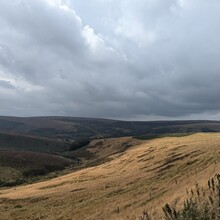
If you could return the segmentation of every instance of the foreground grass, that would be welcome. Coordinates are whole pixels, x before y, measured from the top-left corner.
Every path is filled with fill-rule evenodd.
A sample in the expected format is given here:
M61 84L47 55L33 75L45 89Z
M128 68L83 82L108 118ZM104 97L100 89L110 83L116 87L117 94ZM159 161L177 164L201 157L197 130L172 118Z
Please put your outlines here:
M220 219L220 175L216 173L215 177L212 178L208 180L208 189L205 189L197 184L196 184L195 188L190 190L189 192L187 189L187 193L189 198L185 200L183 206L180 210L175 210L177 209L170 207L169 203L167 204L163 207L163 211L165 215L165 219L168 220L196 220L198 219L203 220L207 220Z
M166 220L220 220L220 174L216 174L213 178L209 179L206 188L198 186L200 185L196 183L195 187L189 190L186 190L188 198L184 201L183 206L178 210L167 203L162 208L164 215L163 219ZM149 213L145 209L142 216L138 219L145 220L149 220L158 219L156 218L151 217Z

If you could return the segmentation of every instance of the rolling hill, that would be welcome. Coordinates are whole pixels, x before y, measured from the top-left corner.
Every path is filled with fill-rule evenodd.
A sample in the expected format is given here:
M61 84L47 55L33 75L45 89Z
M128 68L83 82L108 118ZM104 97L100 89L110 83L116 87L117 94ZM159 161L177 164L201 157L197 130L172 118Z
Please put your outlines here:
M112 137L135 136L149 134L183 133L186 132L220 132L220 122L216 121L148 121L144 122L134 121L124 121L104 119L87 118L61 117L31 117L27 118L11 117L5 117L1 116L0 119L0 132L11 133L15 133L39 136L43 137L47 137L64 141L80 139L81 138L91 138L93 139L101 137Z
M199 133L181 137L167 137L150 140L141 140L126 150L121 152L116 152L110 156L108 156L110 160L99 165L82 169L63 176L58 177L51 180L14 188L4 189L0 189L0 205L1 219L72 219L77 220L84 219L134 219L140 217L145 209L153 216L153 219L162 219L162 207L165 203L169 203L178 209L185 199L186 191L194 188L196 183L205 186L209 178L220 172L220 133ZM104 145L98 144L104 155L105 149ZM117 142L121 139L112 139L111 142Z
M59 171L64 169L69 166L75 163L72 161L58 156L41 153L31 152L26 151L6 150L0 149L0 186L12 186L17 185L23 183L35 181L40 177L42 177L54 171Z
M68 150L69 146L69 144L55 139L48 138L36 136L32 136L24 134L18 134L10 133L0 132L0 149L7 149L16 150L31 151L44 153L55 154Z
M124 121L104 119L83 118L65 117L6 117L0 116L0 153L4 152L11 156L12 160L19 162L18 158L13 156L18 150L25 159L23 161L23 167L32 170L27 158L29 154L31 159L42 158L42 153L47 155L48 160L45 160L49 163L50 156L48 154L62 157L62 160L71 159L75 169L80 169L84 167L95 166L99 165L111 160L110 156L118 153L122 153L128 149L140 143L142 139L146 140L154 138L161 137L175 133L182 135L189 134L189 132L209 132L207 131L216 132L220 131L220 122L214 121L158 121L146 122ZM9 168L7 172L13 176L14 185L26 182L22 172L20 172L20 167L17 172L14 167L5 166ZM76 148L76 150L69 150L75 140L88 139L92 141L85 146ZM46 176L50 169L45 169L40 166L35 166L40 170L45 170ZM6 180L2 179L0 174L0 181L7 185L10 179ZM4 162L4 157L0 157L0 164ZM18 177L12 173L19 173ZM59 171L59 162L57 168ZM33 176L32 181L36 178ZM56 166L53 164L54 170ZM131 138L132 135L136 138ZM39 176L36 171L36 176Z

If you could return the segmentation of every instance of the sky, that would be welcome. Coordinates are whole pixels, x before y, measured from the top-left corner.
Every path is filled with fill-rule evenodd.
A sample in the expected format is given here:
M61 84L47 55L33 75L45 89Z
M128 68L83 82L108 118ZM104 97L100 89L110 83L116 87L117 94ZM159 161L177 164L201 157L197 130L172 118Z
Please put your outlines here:
M51 115L62 116L96 117L135 120L216 119L220 121L220 0L92 0L0 0L0 115L27 116L47 116Z

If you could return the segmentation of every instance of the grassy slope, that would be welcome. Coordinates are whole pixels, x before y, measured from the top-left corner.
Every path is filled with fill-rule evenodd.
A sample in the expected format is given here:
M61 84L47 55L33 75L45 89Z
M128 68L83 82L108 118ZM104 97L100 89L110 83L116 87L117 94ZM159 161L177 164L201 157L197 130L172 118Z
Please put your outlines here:
M22 134L10 134L2 132L0 132L0 149L9 149L18 150L39 152L46 153L55 153L63 151L67 149L68 149L68 144L53 139L38 137L30 136Z
M123 138L118 138L98 139L94 140L88 145L84 147L74 151L70 152L68 152L68 156L73 157L79 158L86 166L97 165L110 160L109 156L113 155L114 154L122 152L131 147L136 145L141 142L140 140L136 140L131 138L132 137L121 137Z
M80 167L85 167L97 165L109 160L108 156L120 151L120 152L137 143L139 141L135 141L128 137L124 138L118 138L94 140L90 143L90 145L72 152L59 152L65 149L64 145L58 141L53 140L46 138L35 137L24 135L10 134L0 133L0 186L18 185L27 182L32 182L44 178L43 176L52 171L58 171L63 169L70 164L70 160L64 158L71 157L71 163L75 169L80 169ZM54 156L38 152L55 153L59 153L61 157Z
M15 185L23 182L32 180L38 176L45 175L53 171L61 170L68 166L72 164L73 162L67 159L60 157L52 155L45 154L32 152L27 152L11 150L0 150L0 186Z
M43 219L119 219L127 219L129 217L142 215L143 209L147 208L156 219L160 219L161 207L167 202L177 207L182 203L186 190L192 188L197 181L201 185L205 184L208 178L212 176L220 170L220 133L210 134L206 134L196 134L184 137L170 137L144 141L137 146L131 148L124 152L113 155L113 160L110 161L96 167L86 168L58 178L40 183L5 190L0 190L0 210L2 219L34 219L38 218ZM119 206L119 214L117 212Z

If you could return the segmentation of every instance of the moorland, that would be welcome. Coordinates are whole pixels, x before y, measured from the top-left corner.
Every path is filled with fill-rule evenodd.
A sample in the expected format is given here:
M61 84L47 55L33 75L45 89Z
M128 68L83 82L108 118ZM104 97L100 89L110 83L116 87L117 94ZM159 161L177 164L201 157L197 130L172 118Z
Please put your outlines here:
M38 117L30 118L0 117L0 207L1 219L141 219L145 212L149 213L152 219L164 219L164 214L162 207L167 203L177 210L181 208L187 198L187 192L193 190L199 184L205 192L208 180L220 172L220 123L216 121L188 121L134 122L100 119L60 117Z

